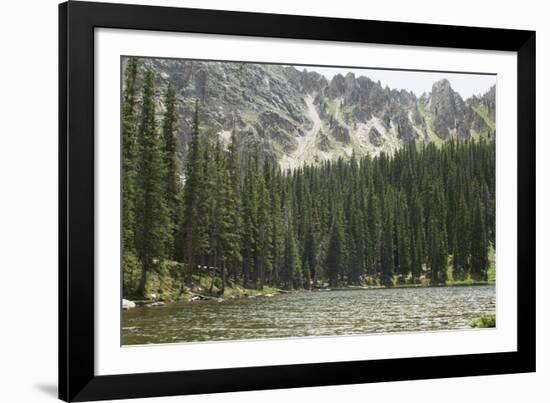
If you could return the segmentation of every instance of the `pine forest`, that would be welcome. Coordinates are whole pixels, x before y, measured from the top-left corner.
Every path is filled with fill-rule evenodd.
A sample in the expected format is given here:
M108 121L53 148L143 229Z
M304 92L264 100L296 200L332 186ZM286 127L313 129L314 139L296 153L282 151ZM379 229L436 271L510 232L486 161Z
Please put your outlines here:
M452 138L440 143L411 140L392 153L382 152L378 155L352 155L286 169L260 147L244 147L247 133L234 128L227 143L221 142L219 136L203 121L206 105L197 98L194 103L189 142L185 148L177 140L176 131L181 124L177 111L179 102L175 86L168 85L160 91L154 70L140 68L138 59L130 58L125 67L122 100L122 195L123 298L148 299L152 293L174 301L186 295L194 285L204 284L203 294L222 296L237 288L244 290L306 290L318 288L428 286L458 283L487 283L492 276L495 239L495 138L485 137L463 139ZM155 100L162 96L162 106Z

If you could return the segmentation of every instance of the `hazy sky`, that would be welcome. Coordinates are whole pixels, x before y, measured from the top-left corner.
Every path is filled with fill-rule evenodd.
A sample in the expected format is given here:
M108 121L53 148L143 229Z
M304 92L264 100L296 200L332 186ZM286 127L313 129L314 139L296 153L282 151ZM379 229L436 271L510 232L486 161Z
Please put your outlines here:
M334 75L339 74L345 75L349 72L354 73L356 77L362 76L366 76L375 81L380 80L383 86L388 86L395 89L405 89L413 92L418 96L430 91L434 82L444 78L448 79L451 84L452 88L456 91L465 99L471 96L485 93L492 85L496 84L496 75L428 72L385 70L337 68L309 66L308 67L294 66L299 70L307 69L309 71L315 71L322 74L330 80Z

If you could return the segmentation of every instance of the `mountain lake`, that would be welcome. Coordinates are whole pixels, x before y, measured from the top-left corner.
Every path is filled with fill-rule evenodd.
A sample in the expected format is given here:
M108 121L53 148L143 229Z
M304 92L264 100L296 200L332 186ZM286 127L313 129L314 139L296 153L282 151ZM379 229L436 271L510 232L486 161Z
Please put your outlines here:
M169 303L158 307L140 307L122 312L122 344L127 345L252 339L355 335L390 332L405 332L470 329L470 323L481 315L496 314L496 294L494 285L431 287L305 291L298 291L271 297L241 298L221 302L211 301Z

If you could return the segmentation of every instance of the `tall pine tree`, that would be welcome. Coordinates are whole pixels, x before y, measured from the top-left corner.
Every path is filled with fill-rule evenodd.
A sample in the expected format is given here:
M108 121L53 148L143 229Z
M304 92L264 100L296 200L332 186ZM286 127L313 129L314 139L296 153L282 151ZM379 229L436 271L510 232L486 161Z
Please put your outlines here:
M191 139L187 153L186 160L185 179L182 204L183 218L181 226L181 236L183 255L187 265L187 281L191 281L191 276L195 268L196 260L196 250L199 244L200 240L197 233L199 228L199 206L201 194L201 189L203 178L203 164L199 122L199 108L198 101L196 101L192 128Z
M148 70L145 75L141 115L138 134L138 170L137 179L138 185L136 209L136 248L143 267L138 289L138 294L144 297L148 273L160 262L166 257L166 244L171 230L168 210L165 199L165 175L166 170L163 157L163 143L157 127L155 104L155 75L152 70Z
M176 90L174 85L169 84L166 90L164 103L166 108L163 119L162 134L164 142L164 161L166 169L166 176L165 181L166 187L165 194L167 206L170 216L171 227L167 239L167 249L170 258L174 256L174 238L178 223L177 222L179 218L178 211L181 195L181 186L180 169L177 157L177 121L178 119L177 110Z

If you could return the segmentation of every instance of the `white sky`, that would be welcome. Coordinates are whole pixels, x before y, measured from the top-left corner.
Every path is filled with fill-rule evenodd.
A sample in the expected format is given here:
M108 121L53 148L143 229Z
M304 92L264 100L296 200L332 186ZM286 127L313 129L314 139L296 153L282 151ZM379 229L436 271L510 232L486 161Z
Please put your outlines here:
M448 79L453 89L459 93L463 99L468 98L473 95L477 95L485 93L491 86L496 84L496 75L468 74L460 73L407 71L391 70L362 69L340 68L309 66L294 66L299 70L315 71L323 75L330 80L334 75L339 74L345 75L349 72L354 73L356 77L363 76L368 77L374 81L380 80L382 86L388 86L395 89L412 91L419 97L425 92L430 92L434 82L444 78Z

